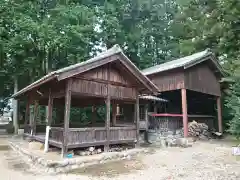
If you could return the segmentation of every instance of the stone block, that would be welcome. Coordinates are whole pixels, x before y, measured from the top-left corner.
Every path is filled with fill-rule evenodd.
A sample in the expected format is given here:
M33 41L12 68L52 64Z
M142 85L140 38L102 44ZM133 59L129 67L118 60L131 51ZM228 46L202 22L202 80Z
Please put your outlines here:
M38 142L29 142L28 147L29 149L34 150L43 150L44 149L44 145L42 143Z

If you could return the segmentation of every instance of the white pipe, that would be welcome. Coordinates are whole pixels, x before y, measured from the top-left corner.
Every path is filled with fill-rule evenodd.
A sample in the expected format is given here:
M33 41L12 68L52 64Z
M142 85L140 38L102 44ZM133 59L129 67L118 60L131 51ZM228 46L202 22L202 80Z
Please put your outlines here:
M51 128L49 127L51 126L46 126L46 134L45 139L44 152L48 152L49 144L48 145L49 137L49 133Z

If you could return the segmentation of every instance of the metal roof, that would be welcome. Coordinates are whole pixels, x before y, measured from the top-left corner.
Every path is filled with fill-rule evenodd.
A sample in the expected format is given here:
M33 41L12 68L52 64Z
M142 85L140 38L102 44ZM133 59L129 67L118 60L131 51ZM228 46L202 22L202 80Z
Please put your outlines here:
M203 61L211 59L221 74L222 72L222 70L220 65L217 61L213 53L208 49L205 50L194 54L193 54L189 56L183 57L182 58L171 61L161 64L144 69L142 72L145 75L149 75L173 69L181 67L187 68Z
M103 52L98 54L97 56L90 59L86 61L75 64L52 72L44 76L38 80L27 86L11 96L14 98L36 87L51 80L58 78L59 74L79 67L82 66L93 63L94 62L99 61L105 58L118 54L122 55L124 58L130 65L138 74L140 79L144 79L147 83L148 81L148 85L157 91L158 91L158 89L156 85L154 84L144 75L142 73L131 61L123 52L123 51L118 44L116 44L111 48Z
M142 99L154 101L167 102L168 102L166 99L160 98L156 96L150 95L140 95L139 98Z

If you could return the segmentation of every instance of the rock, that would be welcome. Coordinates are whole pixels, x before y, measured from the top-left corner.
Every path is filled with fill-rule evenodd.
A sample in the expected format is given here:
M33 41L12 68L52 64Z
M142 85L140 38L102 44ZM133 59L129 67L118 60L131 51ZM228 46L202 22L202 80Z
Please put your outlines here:
M86 156L88 154L84 151L80 151L79 155L82 156Z
M161 139L160 142L161 147L166 147L167 143L165 139Z
M29 149L34 150L43 150L44 149L44 145L42 143L38 142L29 142L28 147Z
M127 160L131 160L131 156L129 154L126 158Z
M98 154L102 152L103 151L99 148L98 147L97 152Z
M89 147L88 151L89 150L91 152L93 152L95 149L95 147Z
M176 139L176 145L180 147L186 147L184 148L189 147L191 146L189 142L188 143L188 139L184 138L178 138L180 139Z

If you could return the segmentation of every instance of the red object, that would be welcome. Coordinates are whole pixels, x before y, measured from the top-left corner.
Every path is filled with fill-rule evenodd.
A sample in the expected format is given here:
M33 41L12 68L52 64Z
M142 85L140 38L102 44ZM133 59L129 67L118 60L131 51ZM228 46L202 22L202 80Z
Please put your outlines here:
M154 114L150 114L150 116L161 117L181 117L184 115L180 114L176 114L166 113L162 113L156 114L158 113L152 113Z

